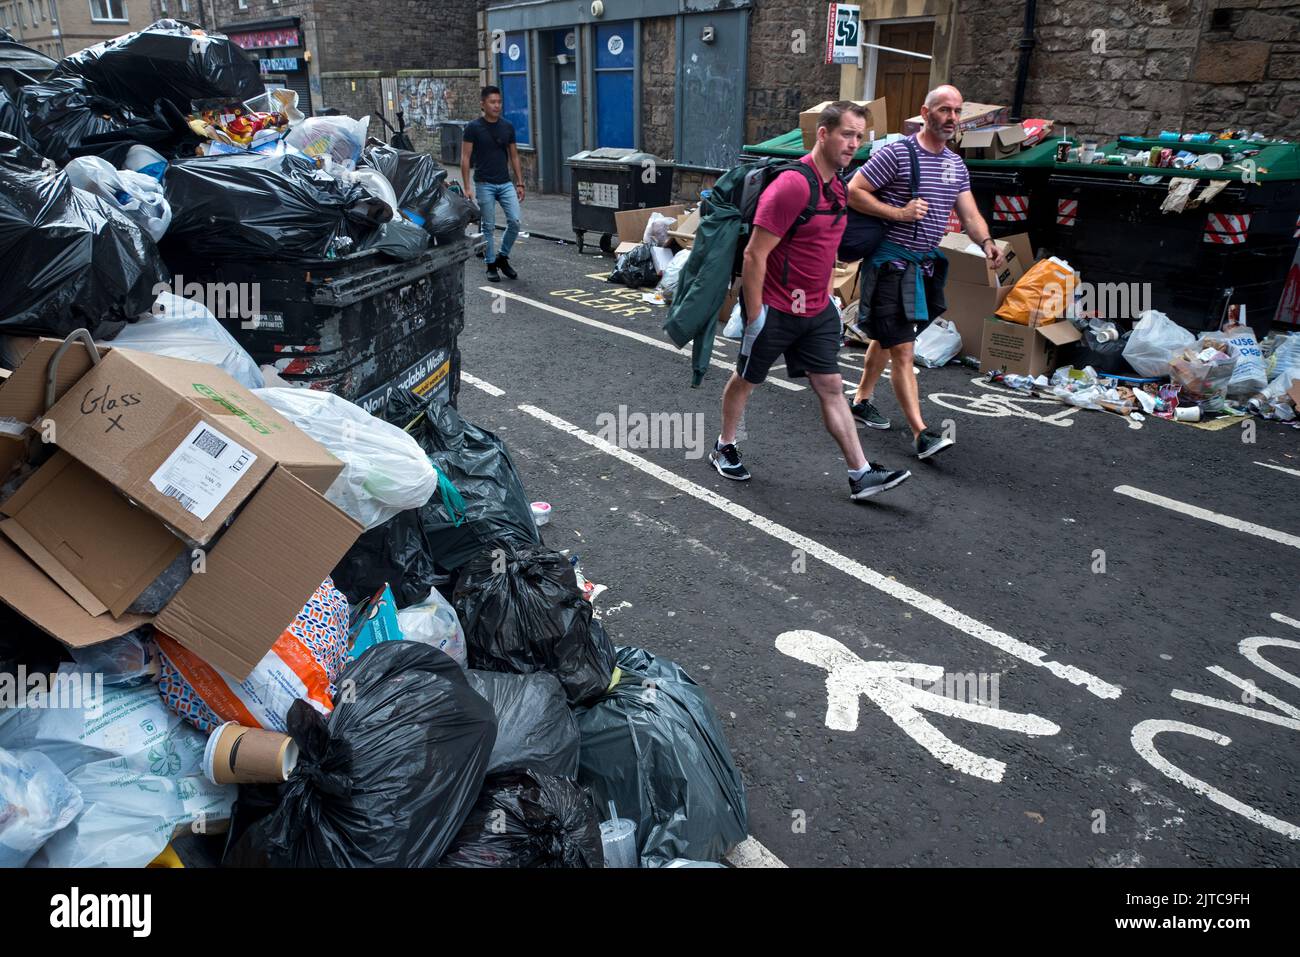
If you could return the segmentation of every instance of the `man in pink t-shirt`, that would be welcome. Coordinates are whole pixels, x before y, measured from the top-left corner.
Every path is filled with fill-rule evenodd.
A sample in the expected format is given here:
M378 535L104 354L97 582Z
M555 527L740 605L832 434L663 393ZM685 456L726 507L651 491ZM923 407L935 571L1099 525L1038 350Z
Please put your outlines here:
M911 474L868 464L844 392L838 361L842 330L840 315L830 296L836 254L846 223L847 191L836 171L848 166L862 143L867 116L864 108L843 100L826 108L819 116L816 146L800 160L813 171L821 190L815 214L802 225L797 220L810 206L810 179L795 169L780 173L761 194L744 254L742 300L745 327L737 368L724 388L721 432L709 459L723 477L742 482L752 478L735 445L736 434L745 406L756 385L762 383L776 359L784 355L789 377L807 377L819 400L826 428L838 442L848 467L851 499L860 500L895 487Z

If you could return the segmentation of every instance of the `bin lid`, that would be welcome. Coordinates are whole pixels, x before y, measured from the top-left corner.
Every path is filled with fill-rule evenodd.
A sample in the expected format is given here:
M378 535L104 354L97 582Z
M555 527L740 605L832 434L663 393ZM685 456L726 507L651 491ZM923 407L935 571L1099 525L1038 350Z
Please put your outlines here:
M651 162L657 167L672 167L672 161L666 161L652 154L630 148L617 148L608 147L592 150L585 150L567 158L570 165L607 166L626 166L639 168Z
M1154 138L1120 136L1116 139L1098 144L1098 151L1107 154L1118 152L1122 149L1143 151L1152 147L1171 148L1176 153L1182 150L1197 154L1249 150L1260 150L1250 158L1254 163L1258 182L1300 180L1300 145L1287 142L1216 141L1206 144L1161 140ZM1241 159L1215 170L1183 168L1136 166L1114 166L1102 164L1056 163L1056 172L1070 174L1083 173L1125 177L1132 175L1240 181L1245 168Z

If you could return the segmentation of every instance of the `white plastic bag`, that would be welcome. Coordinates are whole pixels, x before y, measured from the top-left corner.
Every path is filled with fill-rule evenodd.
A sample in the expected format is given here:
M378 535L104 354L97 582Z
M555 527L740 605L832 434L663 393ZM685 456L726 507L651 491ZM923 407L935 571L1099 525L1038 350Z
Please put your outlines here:
M0 868L22 868L50 836L67 826L83 809L83 801L79 791L49 758L36 751L10 752L0 748Z
M299 388L270 388L254 390L255 394L313 438L344 463L344 470L326 492L326 498L368 529L382 525L402 511L424 506L438 489L438 473L416 440L407 433L333 393Z
M250 389L262 388L264 384L263 376L254 360L202 303L163 291L149 312L142 315L136 322L127 324L114 339L100 344L208 363L219 366L241 384Z
M1227 341L1237 358L1237 362L1227 388L1228 395L1255 395L1264 389L1268 382L1263 355L1253 330L1248 326L1231 326L1223 330L1221 334Z
M668 231L676 220L659 213L652 213L646 225L641 242L660 247L666 246L669 240Z
M464 668L468 668L466 642L462 626L453 608L435 587L422 604L410 606L397 612L398 625L404 639L425 644L443 651Z
M1172 321L1163 313L1152 310L1143 313L1135 326L1123 351L1123 357L1141 377L1165 377L1170 375L1170 364L1175 355L1196 341L1196 337L1190 332Z
M155 241L160 240L170 225L172 213L160 182L151 176L129 170L118 170L99 156L83 156L71 160L64 170L73 186L97 196L146 230Z
M745 327L741 311L741 306L738 300L733 307L733 308L723 331L724 338L742 339Z
M669 264L664 268L660 288L664 293L666 298L671 299L676 293L681 271L690 255L691 250L685 249L675 254Z
M362 167L344 175L346 181L358 183L374 195L384 201L393 211L395 218L399 215L397 209L398 200L394 189L389 181L382 173L377 170L366 167Z
M962 345L961 335L951 321L940 318L930 322L915 340L914 354L917 362L928 368L943 367L960 353Z
M48 757L80 792L84 807L70 824L53 834L30 862L31 867L143 867L161 853L177 828L201 819L208 824L227 819L238 788L209 784L200 767L207 739L167 709L151 682L129 688L96 686L92 674L65 663L59 668L56 686L27 695L26 707L0 710L0 746L16 750L36 750Z
M355 169L368 134L369 118L355 119L344 116L312 116L292 128L285 138L286 144L312 157L326 157L347 171Z

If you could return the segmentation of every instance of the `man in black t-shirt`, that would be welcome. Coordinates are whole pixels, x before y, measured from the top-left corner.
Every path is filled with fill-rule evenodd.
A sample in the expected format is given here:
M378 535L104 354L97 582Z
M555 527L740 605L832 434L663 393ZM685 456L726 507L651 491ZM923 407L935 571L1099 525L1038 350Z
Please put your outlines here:
M468 192L470 185L470 170L473 165L474 195L480 208L482 229L486 240L485 258L488 280L497 282L501 273L511 280L518 277L508 258L520 228L520 204L524 198L524 185L513 125L502 117L503 99L498 86L483 87L481 96L482 116L466 125L464 133L461 156L462 183ZM499 202L506 216L507 227L498 253L495 249L495 205ZM514 173L513 184L510 173L511 167Z

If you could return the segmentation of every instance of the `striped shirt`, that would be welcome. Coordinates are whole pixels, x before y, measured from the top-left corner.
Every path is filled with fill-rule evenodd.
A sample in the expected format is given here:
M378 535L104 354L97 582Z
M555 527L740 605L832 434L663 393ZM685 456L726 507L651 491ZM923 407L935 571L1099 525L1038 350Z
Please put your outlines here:
M920 197L928 203L927 216L918 223L893 223L886 234L888 240L910 250L926 252L936 247L946 233L950 214L960 193L970 190L969 172L960 156L945 146L940 154L929 153L920 143L916 134L908 137L916 147L919 177L918 188ZM888 205L902 208L911 200L910 182L911 170L909 153L904 142L900 140L872 150L869 160L859 170L872 186L876 197Z

